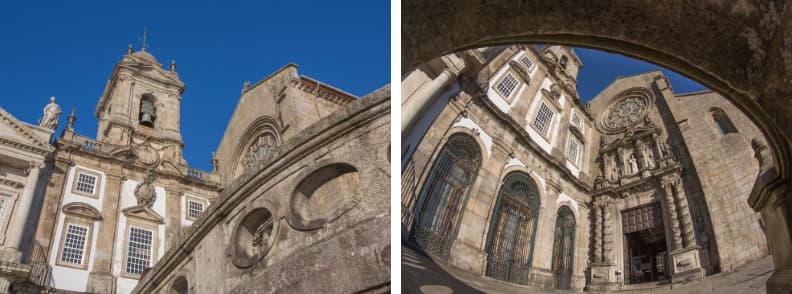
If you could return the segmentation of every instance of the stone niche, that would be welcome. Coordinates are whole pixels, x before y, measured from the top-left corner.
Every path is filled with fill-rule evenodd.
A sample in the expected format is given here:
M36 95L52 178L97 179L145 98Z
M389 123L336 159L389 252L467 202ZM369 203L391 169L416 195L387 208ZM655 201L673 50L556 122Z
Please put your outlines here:
M273 246L277 235L277 222L275 216L266 208L256 208L249 212L240 222L235 231L231 250L232 260L237 267L244 268L248 268L254 265L265 256Z
M351 165L343 163L335 163L320 168L312 172L299 183L292 196L290 206L289 224L293 227L300 230L311 230L319 228L336 219L357 205L360 200L359 190L360 186L360 176L358 170Z

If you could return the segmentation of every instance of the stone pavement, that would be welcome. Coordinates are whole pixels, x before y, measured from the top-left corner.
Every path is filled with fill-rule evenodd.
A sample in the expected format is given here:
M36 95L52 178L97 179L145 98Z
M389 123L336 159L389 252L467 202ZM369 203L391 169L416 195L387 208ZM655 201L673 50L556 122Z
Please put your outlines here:
M412 248L402 245L402 293L411 293L441 294L454 293L573 293L573 291L536 289L503 282L487 277L478 276L458 269L436 263L426 255ZM617 292L623 293L669 293L680 294L691 293L743 294L766 293L765 283L773 271L772 258L768 256L743 266L730 273L710 275L700 282L674 287L672 290L670 286L633 286Z

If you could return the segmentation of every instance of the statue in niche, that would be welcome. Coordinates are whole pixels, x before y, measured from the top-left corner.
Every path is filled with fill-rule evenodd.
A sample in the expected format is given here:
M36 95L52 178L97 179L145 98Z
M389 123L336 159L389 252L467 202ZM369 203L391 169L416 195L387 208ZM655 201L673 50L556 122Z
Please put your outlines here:
M629 161L628 159L630 169L629 172L630 175L634 174L638 172L637 160L636 159L635 154L630 154Z
M55 97L51 97L50 102L43 110L43 117L39 121L39 126L43 128L48 128L46 129L54 130L57 128L59 117L61 110L58 104L55 103Z
M655 166L654 158L653 153L649 145L650 144L643 143L640 148L641 150L641 154L643 158L647 168L654 168Z
M256 166L256 164L266 157L277 145L277 140L272 133L265 133L257 138L253 144L249 148L243 160L243 164L246 170L249 170Z
M153 183L155 178L153 172L149 171L148 175L144 181L136 186L134 193L137 199L137 205L140 206L152 207L156 199L156 195L155 190Z

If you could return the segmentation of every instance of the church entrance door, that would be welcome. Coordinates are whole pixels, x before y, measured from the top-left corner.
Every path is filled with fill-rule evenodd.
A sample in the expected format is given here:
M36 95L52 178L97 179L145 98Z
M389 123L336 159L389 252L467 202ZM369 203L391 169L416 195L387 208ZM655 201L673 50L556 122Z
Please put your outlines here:
M624 239L624 264L625 282L630 284L660 281L670 279L670 274L667 264L667 248L661 208L658 202L644 206L622 211Z

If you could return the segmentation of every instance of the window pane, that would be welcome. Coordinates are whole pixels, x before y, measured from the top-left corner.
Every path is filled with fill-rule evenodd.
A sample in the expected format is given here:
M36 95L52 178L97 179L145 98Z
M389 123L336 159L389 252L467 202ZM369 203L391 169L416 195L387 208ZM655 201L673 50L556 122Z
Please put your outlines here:
M71 224L68 224L61 257L62 262L81 265L82 264L84 251L88 228Z
M93 194L94 192L97 178L91 175L83 173L79 173L78 176L75 190L82 192Z
M130 226L130 233L128 242L126 272L132 274L142 274L144 270L150 266L152 247L152 241L153 233L152 231Z
M500 93L505 97L509 97L514 90L515 90L519 83L517 79L510 73L507 73L505 77L496 85L496 90Z
M188 216L193 219L198 218L202 212L203 210L203 203L202 203L195 201L190 200L189 202L188 200Z
M546 104L542 103L540 106L539 110L533 124L536 129L545 136L547 135L552 118L554 114Z

